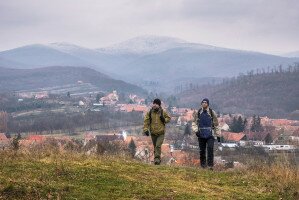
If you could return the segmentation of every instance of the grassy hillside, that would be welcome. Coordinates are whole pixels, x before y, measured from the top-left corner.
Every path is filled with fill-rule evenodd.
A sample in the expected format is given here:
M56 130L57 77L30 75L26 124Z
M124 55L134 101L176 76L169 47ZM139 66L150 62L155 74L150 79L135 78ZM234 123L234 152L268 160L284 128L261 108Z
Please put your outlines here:
M77 154L38 154L40 155L24 154L14 155L11 153L6 153L2 151L0 154L0 199L279 199L280 197L284 199L294 199L298 197L298 178L295 171L272 167L273 168L262 168L253 170L231 171L208 171L195 168L164 166L157 166L144 164L122 157L88 157Z

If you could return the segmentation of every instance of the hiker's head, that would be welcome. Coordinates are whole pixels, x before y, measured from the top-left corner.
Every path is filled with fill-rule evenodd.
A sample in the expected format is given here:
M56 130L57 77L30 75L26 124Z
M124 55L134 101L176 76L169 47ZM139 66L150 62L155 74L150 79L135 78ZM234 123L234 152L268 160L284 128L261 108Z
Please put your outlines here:
M159 99L155 99L153 102L153 109L159 109L161 106L161 100Z
M204 109L208 108L209 104L209 99L205 98L204 98L201 103L201 105Z

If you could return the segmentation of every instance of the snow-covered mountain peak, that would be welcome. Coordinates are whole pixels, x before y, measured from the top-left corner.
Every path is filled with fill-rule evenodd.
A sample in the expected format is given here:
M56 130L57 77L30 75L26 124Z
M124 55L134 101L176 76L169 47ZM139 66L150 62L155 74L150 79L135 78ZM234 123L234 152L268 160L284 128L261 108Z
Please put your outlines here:
M97 49L101 52L103 52L113 54L125 53L140 54L153 54L162 52L170 49L187 47L199 49L218 49L218 47L217 47L195 43L191 43L187 41L178 38L162 36L145 35L143 36L139 36L117 44L103 48Z
M91 49L86 48L76 45L69 43L64 42L61 42L57 43L52 43L48 44L49 47L60 51L63 52L67 53L71 53L84 50L87 51L91 51Z
M108 47L99 49L101 51L109 53L124 53L143 54L148 54L157 53L173 48L179 47L188 42L185 41L177 38L160 36L144 35L146 36L141 36L133 38L128 40Z

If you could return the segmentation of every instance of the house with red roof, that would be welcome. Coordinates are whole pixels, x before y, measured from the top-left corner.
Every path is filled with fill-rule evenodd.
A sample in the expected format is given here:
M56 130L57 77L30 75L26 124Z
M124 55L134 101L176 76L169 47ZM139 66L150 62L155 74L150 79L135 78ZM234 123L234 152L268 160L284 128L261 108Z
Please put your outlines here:
M38 92L34 94L34 98L37 99L42 99L50 97L49 96L48 92L44 91L42 92Z
M226 132L225 132L222 132L221 134L224 140L224 141L229 142L233 142L237 143L241 141L245 141L247 140L247 136L243 133Z
M0 133L0 148L3 149L7 147L9 147L10 143L10 141L6 136L4 133Z
M91 132L87 132L86 134L85 132L84 139L84 147L89 141L94 140L95 140L96 136L97 135Z
M9 141L9 140L4 133L0 133L0 141Z
M133 112L133 111L137 112L141 112L145 114L149 109L146 105L132 104L118 104L117 109L118 110L124 112Z
M25 139L21 139L20 141L20 145L24 147L27 147L32 145L39 144L45 141L46 140L46 136L42 135L30 135Z
M46 139L44 135L29 135L27 138L27 140L37 142L41 142L45 140Z
M194 110L186 108L182 108L178 109L179 108L173 108L172 111L174 114L179 115L178 119L177 117L177 126L180 126L185 125L189 122L193 120L193 118Z
M119 101L119 97L117 91L113 91L113 92L109 94L104 97L100 98L100 104L105 105L114 105Z

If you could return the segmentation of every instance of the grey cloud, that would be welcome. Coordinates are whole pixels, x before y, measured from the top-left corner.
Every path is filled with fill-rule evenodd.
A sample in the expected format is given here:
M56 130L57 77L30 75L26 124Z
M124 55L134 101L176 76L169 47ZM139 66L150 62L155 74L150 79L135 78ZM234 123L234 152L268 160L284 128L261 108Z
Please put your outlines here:
M29 43L44 43L65 41L89 47L99 47L118 42L138 35L147 34L168 35L196 42L209 43L222 46L270 52L271 50L290 51L297 50L299 45L298 37L299 33L299 1L293 0L245 0L239 1L233 0L114 0L11 0L7 1L0 1L0 45L0 50L11 48Z

